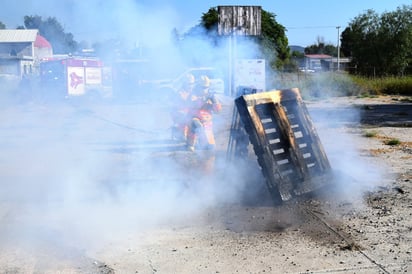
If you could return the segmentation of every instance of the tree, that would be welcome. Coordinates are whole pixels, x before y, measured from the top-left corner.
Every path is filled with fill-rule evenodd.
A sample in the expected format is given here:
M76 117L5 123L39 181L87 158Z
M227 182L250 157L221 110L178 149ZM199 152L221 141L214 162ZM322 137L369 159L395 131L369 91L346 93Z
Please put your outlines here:
M275 52L275 56L269 62L271 63L271 67L274 68L280 69L290 64L290 49L288 45L288 41L287 37L285 33L286 30L284 26L280 25L275 19L276 15L272 13L262 10L261 13L261 28L262 34L260 38L262 50L268 54Z
M325 43L323 38L322 37L318 37L317 39L317 43L311 45L305 48L305 54L324 54L333 56L337 56L337 47L336 47L332 44L327 44Z
M75 52L77 49L78 43L75 41L72 33L65 33L64 29L57 19L53 17L49 17L44 21L41 16L24 16L24 25L26 29L39 29L39 33L43 36L52 44L54 52L62 54Z
M6 27L6 25L2 22L0 20L0 29L5 29Z
M392 12L386 12L379 16L374 10L369 10L353 19L347 28L342 32L341 47L343 54L352 57L352 66L356 66L358 74L379 76L392 75L403 75L406 71L412 60L412 5L407 6L405 5Z
M201 20L201 24L207 31L216 32L217 32L218 17L218 13L217 8L210 8L207 13L202 14Z

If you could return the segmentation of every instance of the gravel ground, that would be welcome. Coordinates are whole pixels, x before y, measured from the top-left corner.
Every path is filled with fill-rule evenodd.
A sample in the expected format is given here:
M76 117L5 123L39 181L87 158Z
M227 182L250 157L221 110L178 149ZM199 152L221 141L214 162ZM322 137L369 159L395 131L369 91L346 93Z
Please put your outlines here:
M158 108L155 123L146 115L153 110L146 105L127 104L123 105L34 102L18 105L6 104L1 107L2 127L0 133L2 152L0 159L0 179L3 191L0 195L0 273L408 273L412 272L411 246L412 240L412 127L380 127L321 117L319 111L313 112L315 125L337 178L329 186L308 196L293 200L280 206L273 205L253 155L246 162L228 161L226 153L232 110L230 100L224 100L224 110L216 119L217 149L215 153L187 153L178 143L170 143L167 118L167 110ZM391 97L370 99L341 98L332 101L336 106L395 101ZM331 101L307 102L309 110L331 107ZM401 144L391 146L384 143L394 138ZM368 139L364 133L373 133Z

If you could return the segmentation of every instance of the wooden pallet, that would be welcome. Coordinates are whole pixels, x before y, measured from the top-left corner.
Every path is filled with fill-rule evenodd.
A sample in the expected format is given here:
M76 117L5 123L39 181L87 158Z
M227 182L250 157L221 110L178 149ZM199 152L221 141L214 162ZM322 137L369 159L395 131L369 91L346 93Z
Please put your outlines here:
M276 202L289 200L296 196L313 191L331 182L331 167L306 107L300 95L299 89L295 89L277 90L241 96L236 99L235 103L244 127L252 144L268 186L269 190Z

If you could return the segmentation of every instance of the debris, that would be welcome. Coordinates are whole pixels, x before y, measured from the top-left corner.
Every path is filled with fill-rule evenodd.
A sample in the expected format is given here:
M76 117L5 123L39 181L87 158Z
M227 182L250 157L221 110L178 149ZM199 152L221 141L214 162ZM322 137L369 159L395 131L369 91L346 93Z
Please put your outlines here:
M402 188L398 187L393 187L393 191L394 190L401 194L404 194L405 192Z

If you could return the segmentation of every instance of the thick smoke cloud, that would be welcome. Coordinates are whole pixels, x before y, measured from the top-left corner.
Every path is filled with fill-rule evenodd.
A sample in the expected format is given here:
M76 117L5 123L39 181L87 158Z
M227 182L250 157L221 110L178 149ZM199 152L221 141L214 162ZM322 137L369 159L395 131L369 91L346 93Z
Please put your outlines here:
M206 209L219 203L236 201L242 191L242 185L235 172L226 183L220 177L218 187L214 183L215 175L209 171L212 165L222 175L226 162L216 161L214 155L201 154L189 155L184 151L169 151L161 145L170 141L170 114L166 104L158 106L155 112L137 96L130 102L124 102L120 105L98 104L81 100L49 101L41 97L34 101L25 100L23 105L14 100L11 104L2 104L2 137L5 141L0 159L0 173L2 185L0 200L4 206L9 227L1 238L5 242L12 238L29 245L45 238L61 244L63 249L66 244L83 246L104 245L106 241L120 236L124 232L136 231L160 224L182 220L189 216L200 214ZM49 5L50 14L57 9L63 18L71 18L74 29L84 24L84 30L91 39L119 38L131 46L142 45L157 54L151 55L150 73L167 71L174 76L182 72L182 68L194 65L202 65L195 56L204 56L207 63L227 69L227 44L223 43L221 48L209 45L204 37L191 38L185 45L185 50L179 51L171 45L170 34L180 15L174 10L162 7L148 8L132 1L68 1ZM222 136L227 137L227 127L230 121L216 121L215 130L225 132ZM126 97L134 92L134 86L125 86ZM71 26L65 26L68 32ZM256 50L248 48L249 52Z

